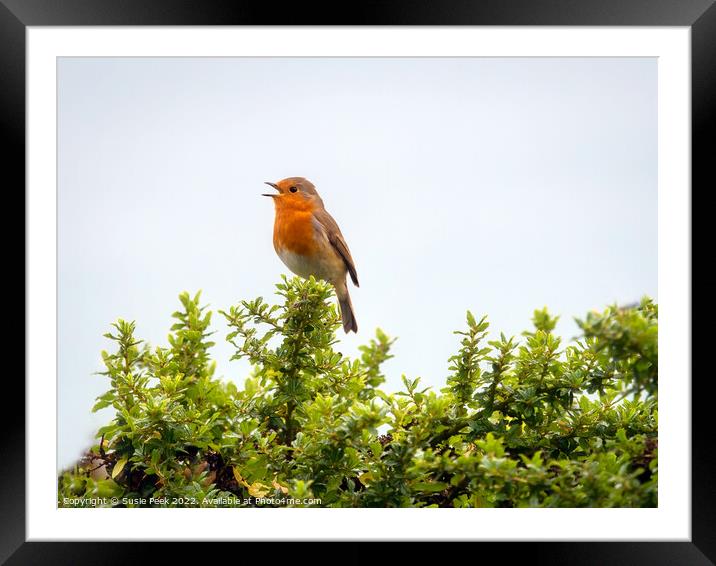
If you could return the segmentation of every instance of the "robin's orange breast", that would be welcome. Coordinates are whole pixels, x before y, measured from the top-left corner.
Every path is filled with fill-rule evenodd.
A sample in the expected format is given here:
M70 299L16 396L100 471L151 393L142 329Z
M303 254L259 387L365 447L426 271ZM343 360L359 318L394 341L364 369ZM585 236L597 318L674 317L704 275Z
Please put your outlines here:
M315 231L312 212L308 210L282 209L277 208L274 225L273 243L276 250L280 255L281 250L304 256L312 256L318 251L319 245L315 237Z

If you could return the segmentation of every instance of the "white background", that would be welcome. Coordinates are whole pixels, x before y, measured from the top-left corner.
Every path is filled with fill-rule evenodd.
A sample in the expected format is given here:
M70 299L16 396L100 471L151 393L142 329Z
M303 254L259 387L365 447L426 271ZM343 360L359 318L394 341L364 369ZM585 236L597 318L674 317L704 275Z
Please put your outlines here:
M215 121L189 117L197 107L190 97L210 96L206 106L220 106L215 101L217 89L202 89L202 80L188 86L181 68L173 75L189 92L189 98L167 96L166 66L145 74L144 89L136 89L133 108L162 102L138 121L134 137L94 136L96 149L80 139L59 148L60 360L69 352L63 346L73 342L73 332L96 338L95 328L119 316L138 319L140 332L154 343L163 341L159 323L169 324L168 316L175 304L168 295L201 287L213 307L228 307L223 301L270 294L270 286L282 269L270 246L270 205L253 196L262 190L260 181L304 173L315 181L329 209L339 221L359 265L362 288L354 294L362 341L377 324L399 336L401 345L388 369L394 379L399 372L422 376L433 386L443 383L445 359L456 345L448 331L461 323L465 308L489 314L496 328L510 333L523 329L533 308L547 304L567 317L614 300L636 300L641 293L654 294L653 130L648 136L649 119L639 124L639 109L650 106L646 97L649 74L639 83L639 64L630 73L599 73L600 60L584 62L592 69L586 72L574 60L569 74L556 62L507 61L494 69L512 68L509 80L504 70L471 69L493 80L493 97L478 88L490 79L460 90L467 74L464 60L437 70L445 80L432 87L430 101L414 94L392 99L393 91L417 81L417 86L425 85L420 66L437 60L413 62L390 69L390 60L363 70L376 81L376 67L387 71L384 80L406 72L406 79L378 92L371 102L382 109L386 100L405 101L377 120L372 112L359 114L372 99L357 96L354 89L340 89L352 75L335 84L337 95L327 99L358 103L358 116L335 109L333 115L344 116L345 129L324 118L319 134L291 129L292 136L273 136L295 113L289 113L262 134L262 115L270 121L271 95L290 107L296 100L285 94L291 92L300 76L282 85L277 94L261 96L269 101L252 117L255 136L251 145L232 129L229 94L218 96L224 110ZM659 255L662 269L665 256L671 269L658 273L661 312L661 366L679 361L671 373L662 369L662 388L669 387L668 376L681 377L666 399L661 393L661 413L687 409L688 387L683 361L673 354L687 351L688 308L683 309L688 287L688 30L30 30L29 113L29 251L30 298L29 405L30 445L36 437L32 431L42 418L54 418L54 385L48 376L56 377L52 359L32 357L38 340L50 338L46 317L41 327L38 309L54 312L54 136L46 135L55 125L54 75L56 55L612 55L659 56L659 138L672 144L659 146ZM660 430L660 510L632 510L623 512L655 518L668 509L685 521L668 529L647 519L620 523L621 511L590 511L590 517L610 512L610 522L600 521L606 537L664 538L686 535L687 483L676 483L676 472L686 474L688 443L672 441L687 430ZM39 476L31 481L29 535L39 537L90 537L96 519L55 510L54 485L30 461L28 469ZM148 260L138 259L134 266L137 284L123 274L119 282L128 291L123 299L102 265L103 251L115 264L129 261L141 242L147 257L166 249L172 234L194 259L186 269L172 272L173 260L164 260L161 277L149 276ZM82 104L72 131L84 123L90 135L98 122L121 134L133 124L131 107L121 127L101 111L108 96L94 98L89 93L109 93L101 79L73 92ZM263 513L251 514L251 524L239 535L234 528L215 537L345 537L346 531L326 522L320 533L288 521L291 530L261 529ZM500 513L489 514L489 524L467 529L464 522L447 518L437 526L431 522L430 537L500 538ZM553 274L547 266L551 257L558 265L576 254L568 235L587 245L587 251L573 268L585 276L595 263L607 272L591 289L571 271ZM173 224L155 215L170 201L170 210L192 211L205 244L171 232ZM63 278L71 266L68 287L79 287L87 305L83 317L63 329ZM416 514L415 529L387 530L383 514L368 522L360 535L371 538L425 537ZM525 532L528 537L582 537L574 523L554 520ZM96 349L76 346L74 372L78 384L102 378L82 375L88 357L96 370ZM485 274L523 261L535 269L516 282L514 273L504 275L505 282L499 288ZM452 261L444 249L455 250L454 238L445 237L450 229L478 234L475 245L459 244L454 252L463 261ZM151 538L184 537L173 520L140 533ZM437 216L435 239L422 222L418 230L408 231L406 218ZM126 245L113 229L124 215L127 233L144 234L143 241ZM65 212L77 229L63 232L65 181L75 205ZM325 142L326 134L355 130L355 137L349 144L341 134L337 139L338 150ZM237 209L256 224L239 239L246 227L232 222L232 213ZM263 262L254 279L241 278L243 262ZM139 536L137 521L113 530L113 536ZM410 257L397 269L385 249L397 248ZM597 98L600 118L585 116L585 97ZM166 114L187 100L183 120L178 123ZM429 111L431 101L442 95L450 103L445 110ZM217 142L222 127L236 136L235 145ZM211 247L226 238L252 244L221 247L221 253ZM360 126L386 124L381 136L370 136ZM421 138L422 130L456 134L435 140ZM589 215L601 215L607 229L589 228ZM265 158L245 159L251 148L263 157L273 150L279 164ZM529 241L554 242L554 254L537 245L531 252ZM629 189L617 190L609 181L629 177ZM313 72L336 78L329 61ZM299 61L288 62L279 76L295 74ZM428 329L438 338L427 347L419 341ZM411 240L413 235L434 244L427 252ZM219 373L241 379L241 368L228 368ZM452 162L441 152L446 144L458 152ZM559 131L576 140L570 154ZM644 259L642 269L630 271L635 255ZM168 142L163 159L155 151L159 141ZM425 302L424 297L445 292L439 303ZM366 155L339 151L358 145ZM307 151L322 138L324 152ZM119 155L129 156L128 167L118 167ZM357 342L345 341L346 352L351 354ZM63 151L77 150L65 165ZM202 132L204 145L188 133ZM537 195L550 195L554 202L546 204ZM356 222L356 216L369 217L370 224ZM387 205L370 206L382 196ZM172 130L175 138L169 142L163 135ZM390 236L382 242L377 227ZM524 81L524 89L515 88L514 81ZM483 112L488 101L496 111ZM146 232L156 224L167 229ZM569 289L577 287L578 295L569 297ZM620 132L615 124L632 124ZM315 107L330 116L330 107ZM614 260L621 268L608 272ZM68 246L64 255L63 240L76 244ZM309 171L295 171L303 162ZM570 211L583 220L575 224ZM646 210L643 216L624 213ZM534 174L521 169L527 162ZM60 393L66 395L60 373ZM633 130L637 124L643 126L644 133ZM372 139L384 140L374 149ZM132 517L147 516L136 509ZM669 229L667 246L662 231ZM477 510L472 517L488 517Z

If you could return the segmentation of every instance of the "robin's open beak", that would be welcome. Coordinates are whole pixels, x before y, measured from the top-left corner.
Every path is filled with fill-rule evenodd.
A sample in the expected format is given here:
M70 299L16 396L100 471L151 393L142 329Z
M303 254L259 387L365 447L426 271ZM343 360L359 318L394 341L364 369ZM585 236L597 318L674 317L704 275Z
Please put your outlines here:
M280 190L278 186L274 183L270 182L266 182L264 183L270 186L280 192ZM279 196L276 194L262 194L262 196L266 196L275 198L275 197Z

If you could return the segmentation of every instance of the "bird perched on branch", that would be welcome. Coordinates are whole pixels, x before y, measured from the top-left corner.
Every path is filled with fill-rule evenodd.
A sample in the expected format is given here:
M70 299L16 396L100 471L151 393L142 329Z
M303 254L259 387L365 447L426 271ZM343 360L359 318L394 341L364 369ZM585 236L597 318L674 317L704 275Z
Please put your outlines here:
M354 284L359 287L356 269L348 247L335 220L325 209L322 199L311 182L301 177L290 177L276 183L265 182L279 192L262 195L273 198L275 206L275 218L273 236L274 247L281 260L292 272L306 279L311 276L328 281L334 286L339 303L344 332L357 332L357 325L347 285L347 273Z

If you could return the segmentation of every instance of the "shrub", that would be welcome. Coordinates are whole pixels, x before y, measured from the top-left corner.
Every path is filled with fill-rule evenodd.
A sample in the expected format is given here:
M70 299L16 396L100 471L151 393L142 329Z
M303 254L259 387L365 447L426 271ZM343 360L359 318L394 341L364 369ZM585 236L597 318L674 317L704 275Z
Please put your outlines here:
M646 298L637 306L590 313L578 323L584 336L565 347L553 332L557 319L544 310L534 312L534 329L517 338L488 340L488 322L468 313L457 353L451 357L446 385L438 392L404 376L402 392L384 393L382 366L394 341L379 329L355 360L334 350L340 321L330 286L318 280L284 279L276 288L281 303L270 305L261 298L221 311L231 329L226 339L236 348L232 359L247 358L255 367L242 388L214 377L215 364L209 356L211 312L200 306L200 296L183 293L167 347L151 349L134 336L135 324L119 320L105 336L115 344L114 353L102 352L110 387L93 408L114 407L113 421L98 430L99 441L75 467L59 475L59 506L206 506L449 507L652 507L657 505L657 306Z

